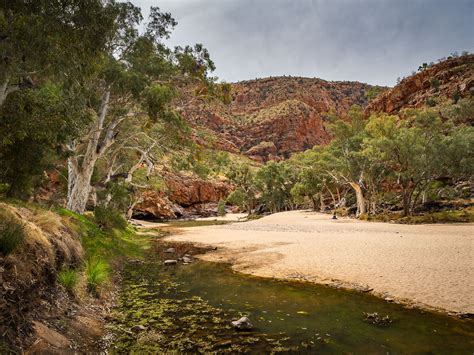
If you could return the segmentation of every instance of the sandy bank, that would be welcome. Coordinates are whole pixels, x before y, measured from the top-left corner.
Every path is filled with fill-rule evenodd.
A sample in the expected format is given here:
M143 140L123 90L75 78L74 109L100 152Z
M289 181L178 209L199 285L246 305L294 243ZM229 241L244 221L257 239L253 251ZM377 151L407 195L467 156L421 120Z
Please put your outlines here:
M474 289L473 285L474 265L474 224L442 225L404 225L358 221L347 219L331 220L330 216L313 212L291 211L272 215L255 221L216 226L196 227L184 229L183 233L169 237L169 240L195 242L219 247L217 251L201 256L205 260L230 262L235 270L260 276L303 280L339 286L365 289L383 297L426 308L433 308L456 312L474 313Z

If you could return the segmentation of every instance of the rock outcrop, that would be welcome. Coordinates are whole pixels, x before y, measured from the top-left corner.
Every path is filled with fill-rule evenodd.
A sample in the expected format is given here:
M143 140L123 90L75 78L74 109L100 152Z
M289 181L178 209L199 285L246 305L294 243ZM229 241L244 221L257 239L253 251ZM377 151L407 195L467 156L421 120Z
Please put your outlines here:
M217 214L217 204L220 199L224 199L233 189L232 185L225 181L215 180L205 180L193 175L188 175L177 173L163 172L162 176L166 186L165 191L160 191L150 190L143 193L143 202L137 205L134 210L134 216L138 218L153 219L170 219L183 217L208 216Z
M395 113L404 108L416 108L430 103L430 99L434 105L439 98L467 97L474 94L474 54L448 59L437 64L432 65L420 70L419 72L400 81L400 83L393 88L381 94L368 105L366 109L367 114L378 112Z

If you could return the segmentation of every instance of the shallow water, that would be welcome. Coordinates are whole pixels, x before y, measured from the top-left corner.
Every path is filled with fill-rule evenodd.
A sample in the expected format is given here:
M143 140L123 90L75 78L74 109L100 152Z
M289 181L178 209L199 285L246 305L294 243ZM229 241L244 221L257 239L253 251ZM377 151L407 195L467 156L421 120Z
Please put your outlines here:
M259 278L235 273L226 265L197 261L192 264L164 267L159 263L126 266L124 273L124 284L119 311L118 325L122 330L135 324L144 324L148 331L136 337L118 330L115 352L167 351L174 350L181 352L250 352L255 353L285 351L304 353L358 353L403 354L407 353L472 354L474 349L474 322L470 320L459 320L447 316L407 309L399 305L388 303L370 295L316 285ZM248 316L256 328L251 332L236 332L228 323L242 315ZM364 312L375 312L383 316L387 315L394 321L386 326L376 325L364 321Z

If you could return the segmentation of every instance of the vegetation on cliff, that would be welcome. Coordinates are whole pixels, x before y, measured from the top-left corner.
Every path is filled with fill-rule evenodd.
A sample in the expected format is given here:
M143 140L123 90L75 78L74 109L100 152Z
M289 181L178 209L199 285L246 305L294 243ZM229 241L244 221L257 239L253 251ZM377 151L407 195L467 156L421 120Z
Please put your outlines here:
M355 204L355 216L401 210L404 216L411 215L421 206L445 200L462 199L468 201L471 197L472 177L474 173L474 129L466 120L465 113L472 110L474 101L468 97L457 102L447 101L438 106L404 110L397 115L378 113L365 118L362 108L355 106L349 111L349 119L344 119L329 113L329 128L333 136L331 143L325 146L317 146L304 152L295 154L285 162L269 162L255 172L246 166L238 167L230 177L236 182L237 189L230 197L230 201L239 201L249 212L258 204L263 204L271 212L293 209L297 206L311 204L313 208L323 211L328 207L342 211Z

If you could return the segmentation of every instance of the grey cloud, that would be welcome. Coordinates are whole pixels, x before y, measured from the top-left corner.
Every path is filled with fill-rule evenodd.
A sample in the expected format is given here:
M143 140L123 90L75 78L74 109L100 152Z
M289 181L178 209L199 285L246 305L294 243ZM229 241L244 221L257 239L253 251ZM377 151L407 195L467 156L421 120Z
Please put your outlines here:
M151 4L171 13L179 22L169 41L169 46L202 43L208 48L217 67L216 75L227 81L235 81L275 75L288 75L318 77L329 80L356 80L373 84L393 85L397 77L407 75L423 62L429 62L448 55L453 51L474 50L474 2L470 0L261 0L164 0L160 1L144 0L134 0L146 13Z

